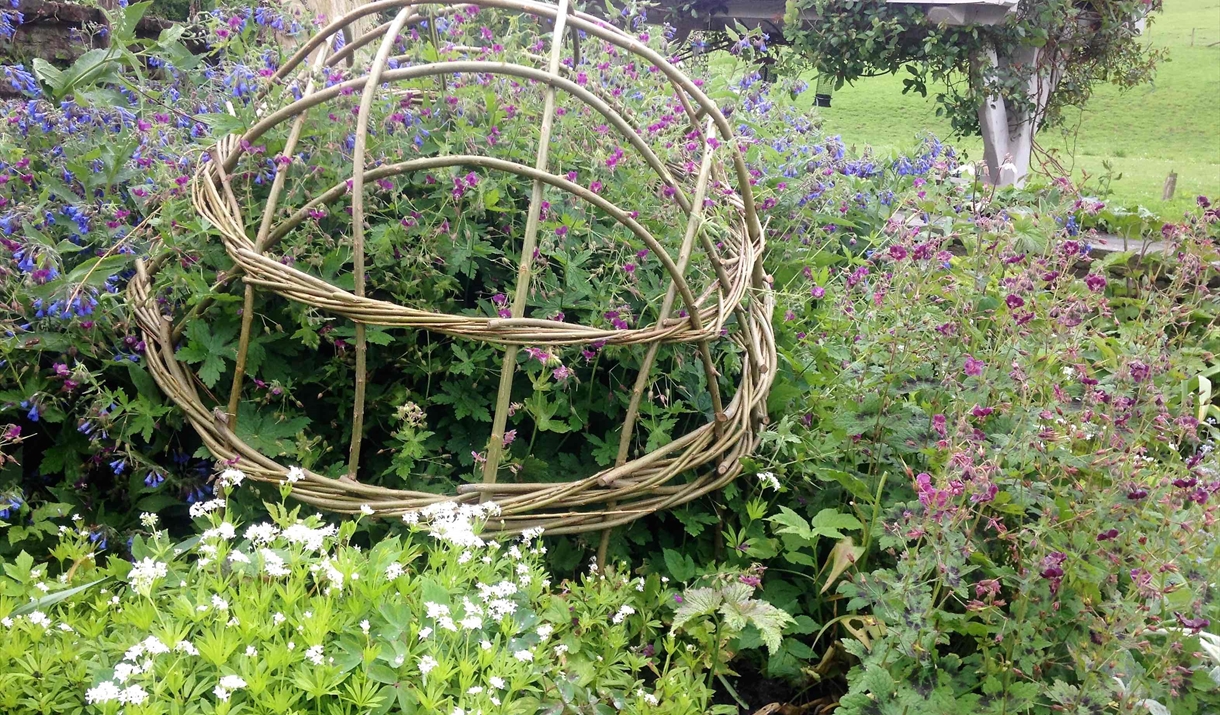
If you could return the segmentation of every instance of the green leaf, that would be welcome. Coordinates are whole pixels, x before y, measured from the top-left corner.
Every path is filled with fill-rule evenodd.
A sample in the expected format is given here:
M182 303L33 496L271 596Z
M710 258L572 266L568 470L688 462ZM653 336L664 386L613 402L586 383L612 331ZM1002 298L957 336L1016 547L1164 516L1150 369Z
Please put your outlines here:
M391 345L394 341L393 336L381 329L373 327L366 327L365 334L366 341L370 344L385 346Z
M228 134L244 134L247 128L245 121L237 117L227 114L218 113L201 115L197 117L210 127L213 131L213 135L220 136Z
M673 578L680 582L684 582L688 581L696 575L698 570L693 558L689 554L685 554L672 549L663 549L663 556L667 569Z
M144 367L135 363L128 362L127 367L130 376L139 396L144 397L156 404L160 404L162 397L161 391Z
M52 88L60 86L63 72L44 59L40 58L35 58L32 62L33 72L36 77L45 84Z
M40 599L22 605L13 610L11 615L15 616L27 614L36 610L43 610L55 604L68 599L89 589L108 581L111 577L107 576L83 585L50 594Z
M181 499L165 494L153 494L140 499L135 505L135 511L155 513L172 506L178 505L182 503Z
M388 685L396 685L399 681L398 672L382 662L374 662L367 667L367 676L374 681Z
M225 360L236 361L236 347L230 343L236 334L236 328L219 329L214 334L207 323L201 320L189 323L186 331L187 343L177 351L178 358L190 364L201 364L198 369L199 377L208 388L214 387L225 369Z
M254 406L249 403L243 403L239 406L236 433L246 443L268 456L283 456L292 447L295 439L310 423L310 418L303 416L291 416L261 412Z
M874 498L866 483L857 477L843 470L816 468L815 475L820 481L833 481L838 483L854 497L865 502L871 502Z
M719 590L710 588L697 588L684 591L682 595L683 600L675 613L672 625L673 631L678 631L693 619L714 613L723 601L723 597Z
M813 533L808 522L798 514L789 508L780 506L780 514L769 517L768 521L781 525L776 531L781 534L790 534L805 539L814 539Z
M56 75L46 73L46 80L55 98L60 99L72 93L78 88L86 88L92 85L117 80L117 72L120 67L119 54L109 48L89 50L79 57L70 67ZM119 36L115 31L114 36Z
M834 509L827 508L820 511L811 522L814 532L821 536L826 536L834 538L845 538L839 529L858 530L863 529L863 524L854 516L847 514L843 514Z

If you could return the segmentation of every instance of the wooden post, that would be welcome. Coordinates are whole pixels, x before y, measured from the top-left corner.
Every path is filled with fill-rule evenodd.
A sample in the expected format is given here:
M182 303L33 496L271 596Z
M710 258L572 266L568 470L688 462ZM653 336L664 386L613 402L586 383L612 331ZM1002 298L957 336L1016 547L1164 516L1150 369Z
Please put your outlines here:
M1165 181L1163 190L1162 199L1164 201L1168 201L1172 199L1176 190L1176 182L1177 176L1176 172L1171 171L1168 175Z

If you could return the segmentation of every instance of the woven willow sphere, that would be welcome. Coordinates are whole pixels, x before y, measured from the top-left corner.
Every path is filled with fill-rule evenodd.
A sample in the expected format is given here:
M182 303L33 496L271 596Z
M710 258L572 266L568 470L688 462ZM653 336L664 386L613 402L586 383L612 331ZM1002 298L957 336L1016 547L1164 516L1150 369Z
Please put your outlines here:
M762 271L763 231L755 212L746 165L727 119L691 79L636 37L567 6L517 0L419 4L389 0L363 6L322 29L279 68L251 129L219 140L194 177L191 197L200 215L214 228L234 266L215 288L219 292L236 276L245 284L240 343L227 406L202 389L198 375L174 354L185 323L200 319L211 298L179 320L162 314L157 276L165 257L139 263L128 294L147 343L147 364L158 384L186 414L212 455L242 469L253 480L282 484L292 468L292 497L326 510L353 515L370 506L380 516L398 516L446 499L469 503L494 500L501 510L488 531L515 532L537 527L561 534L605 529L684 503L723 486L741 473L741 459L755 448L776 363L769 278ZM418 333L469 350L491 344L500 370L488 437L468 480L449 495L371 484L360 471L368 375L368 326ZM382 222L397 221L370 205L378 186L434 173L447 182L473 170L516 184L521 232L503 239L503 261L512 266L494 315L438 313L385 300L366 291L366 243ZM235 429L254 320L254 295L265 291L355 323L351 439L346 474L337 478L279 463L240 439ZM614 374L627 403L605 441L618 443L617 457L609 467L564 481L528 481L506 466L506 431L529 357L565 349L586 346L631 357L631 375ZM641 303L636 324L586 325L535 309L542 225L552 204L577 205L613 228L599 234L598 250L611 254L629 242L657 273L657 289ZM532 163L484 152L377 155L378 147L392 145L376 108L399 106L423 112L457 104L449 90L473 76L492 91L527 88L538 105L527 109L539 119ZM630 59L642 82L662 83L675 100L687 161L661 160L634 114L607 88L583 78L581 52L591 48ZM649 222L628 203L644 186L581 186L552 157L560 131L580 142L594 122L656 178L646 197L656 205L664 196L674 219ZM646 406L657 397L658 355L698 374L701 423L648 451L640 446L637 427ZM351 215L351 235L334 238L351 249L351 291L312 274L275 251L325 212ZM307 116L351 122L350 144L351 180L291 193L312 175L296 168L292 159L309 140ZM443 40L438 29L475 18L505 28L537 28L532 46L498 51ZM261 140L276 149L256 162L277 167L257 188L268 192L258 205L242 205L238 198L255 196L246 163ZM392 18L360 36L351 29ZM303 199L299 207L279 204L286 195ZM620 277L639 281L633 265ZM622 295L644 294L629 284Z

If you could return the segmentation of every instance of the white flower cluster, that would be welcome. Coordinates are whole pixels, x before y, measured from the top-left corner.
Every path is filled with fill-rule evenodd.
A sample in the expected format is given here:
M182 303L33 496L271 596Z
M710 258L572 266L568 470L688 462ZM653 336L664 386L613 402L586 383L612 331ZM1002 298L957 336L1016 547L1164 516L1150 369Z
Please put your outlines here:
M209 501L193 503L189 509L189 513L192 518L198 518L219 510L225 507L225 499L214 499Z
M218 539L226 541L232 540L235 536L235 527L226 520L215 527L204 531L201 536L201 540L208 541L206 540Z
M628 616L635 614L635 609L629 605L625 604L624 603L612 618L612 622L617 625L623 623Z
M305 653L305 658L315 665L322 665L324 660L324 655L323 646L319 644L308 648Z
M266 548L261 548L259 553L263 561L263 569L266 574L275 578L285 577L291 574L284 561L278 554L271 550Z
M261 523L249 526L244 533L244 538L260 545L264 545L269 544L275 540L279 533L279 529L274 525L270 523Z
M148 693L144 688L137 684L121 689L112 681L104 681L86 691L86 704L97 704L116 701L125 704L140 705L148 699Z
M777 491L781 490L781 484L778 478L770 471L758 473L757 478L764 487Z
M213 691L214 695L221 701L228 701L232 691L246 687L247 683L244 679L236 675L226 675L221 678L218 684Z
M52 621L44 612L37 610L33 610L28 616L24 616L29 623L46 629L50 628ZM0 625L9 630L24 617L19 615L14 617L8 617L0 618ZM73 631L72 627L65 623L59 623L58 628L63 631L69 632Z
M500 513L499 507L493 502L485 502L481 504L461 504L451 501L431 503L420 512L409 512L403 515L403 521L409 524L415 524L423 520L430 528L430 535L439 540L464 548L480 547L486 544L477 534L476 530L485 520Z
M419 659L418 667L422 677L426 681L427 674L430 672L438 665L438 661L433 657L429 655L426 655Z
M306 551L315 552L323 549L324 539L337 535L337 528L333 525L326 525L322 527L311 527L303 522L298 521L297 523L284 529L281 533L281 537L290 544L302 546Z
M517 593L519 588L511 581L503 580L492 586L480 583L475 585L486 608L486 617L497 622L516 611L518 604L508 598Z
M325 595L330 595L333 590L336 593L342 593L345 579L344 573L338 570L333 562L329 557L324 555L319 563L315 564L310 567L311 572L322 574L328 583L324 591Z
M216 484L221 488L231 488L239 486L247 476L241 470L234 468L227 468L216 478Z
M150 635L144 640L134 645L126 651L122 660L113 668L113 680L102 681L96 686L86 691L86 704L99 704L114 701L124 704L139 705L146 701L149 694L140 684L126 684L134 676L149 672L153 669L153 657L159 655L171 652L171 648L155 636ZM190 655L198 655L198 651L189 641L181 640L172 650Z
M168 572L166 563L155 561L148 557L134 564L128 574L127 579L135 590L147 593L158 578L165 578Z

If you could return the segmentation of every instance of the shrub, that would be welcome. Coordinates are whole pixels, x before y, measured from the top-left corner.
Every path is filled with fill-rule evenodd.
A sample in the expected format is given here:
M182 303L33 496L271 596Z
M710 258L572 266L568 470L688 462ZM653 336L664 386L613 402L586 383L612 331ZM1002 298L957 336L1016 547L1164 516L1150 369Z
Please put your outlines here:
M768 542L759 520L750 551L828 570L848 548L855 566L833 590L848 598L845 613L830 614L827 601L806 595L799 607L843 633L842 646L857 659L841 708L844 713L902 712L903 708L955 702L960 712L1043 712L1050 707L1081 712L1113 702L1121 710L1172 703L1175 712L1209 712L1220 694L1200 639L1219 615L1215 576L1220 570L1220 543L1215 526L1220 473L1214 449L1219 416L1210 388L1218 351L1216 280L1218 216L1203 199L1199 214L1164 229L1167 252L1099 254L1089 248L1094 234L1079 227L1105 207L1063 182L990 204L971 196L975 186L947 172L931 172L884 225L862 257L848 258L791 241L776 265L776 282L787 289L779 340L787 365L776 399L784 400L767 467L809 503L798 515L775 515L778 541ZM819 523L803 521L826 507L851 509L861 536L846 530L815 548L816 562L796 550Z

